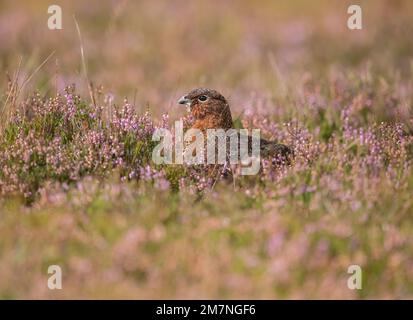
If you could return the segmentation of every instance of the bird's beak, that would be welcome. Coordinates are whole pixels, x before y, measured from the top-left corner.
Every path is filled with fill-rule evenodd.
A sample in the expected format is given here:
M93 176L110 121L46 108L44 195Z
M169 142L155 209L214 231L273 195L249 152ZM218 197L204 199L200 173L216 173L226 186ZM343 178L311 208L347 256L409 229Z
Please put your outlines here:
M184 105L187 107L187 111L190 112L191 100L186 97L187 96L182 96L178 101L179 104Z
M189 106L191 104L191 100L186 97L187 96L182 96L178 101L179 104L185 105Z

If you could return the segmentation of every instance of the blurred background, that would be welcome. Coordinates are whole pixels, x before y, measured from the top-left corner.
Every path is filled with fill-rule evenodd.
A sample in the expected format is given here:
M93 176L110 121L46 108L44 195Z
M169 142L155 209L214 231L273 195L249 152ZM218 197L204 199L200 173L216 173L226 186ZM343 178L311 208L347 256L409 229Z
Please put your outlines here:
M355 1L262 1L257 4L250 1L38 1L5 1L0 2L0 87L3 93L7 87L7 72L11 77L18 68L21 59L20 79L29 75L54 51L52 56L26 87L27 92L37 89L44 94L53 93L74 82L81 93L87 93L80 52L80 43L73 16L77 19L82 37L89 80L97 87L101 86L105 92L112 92L119 101L127 97L141 107L149 105L154 113L170 108L181 94L196 86L206 86L218 89L230 98L234 108L244 108L253 94L276 98L283 90L290 89L309 78L327 78L339 68L367 68L378 75L389 70L401 77L410 77L412 66L413 3L409 1L359 1L363 11L363 29L351 31L347 27L347 8ZM63 30L48 30L48 5L60 4L63 15Z

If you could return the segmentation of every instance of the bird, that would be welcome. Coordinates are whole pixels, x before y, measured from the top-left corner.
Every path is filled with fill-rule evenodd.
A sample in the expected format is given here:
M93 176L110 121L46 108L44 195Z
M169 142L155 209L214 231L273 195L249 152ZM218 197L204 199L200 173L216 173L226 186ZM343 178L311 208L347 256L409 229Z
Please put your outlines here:
M222 129L226 130L235 128L234 127L232 116L229 104L225 97L216 90L207 88L196 88L179 98L178 103L187 107L193 119L193 123L191 128L201 130L205 136L208 129ZM260 138L260 156L264 158L268 158L277 163L285 163L289 164L294 154L292 148L286 145ZM248 146L250 152L251 150L252 139L250 135L248 138L249 141Z

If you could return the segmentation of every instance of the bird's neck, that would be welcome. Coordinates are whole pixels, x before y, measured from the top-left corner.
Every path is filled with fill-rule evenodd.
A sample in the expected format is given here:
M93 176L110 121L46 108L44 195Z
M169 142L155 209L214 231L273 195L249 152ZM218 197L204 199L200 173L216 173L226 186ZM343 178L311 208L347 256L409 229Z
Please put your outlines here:
M218 111L207 113L203 112L201 113L197 113L193 109L193 115L195 119L194 123L192 127L200 130L205 132L208 129L222 129L227 130L233 128L232 116L229 107L228 107Z
M232 121L232 119L217 119L214 117L205 117L204 119L196 120L195 121L192 127L193 128L198 129L204 132L205 134L207 129L222 129L227 130L233 128Z

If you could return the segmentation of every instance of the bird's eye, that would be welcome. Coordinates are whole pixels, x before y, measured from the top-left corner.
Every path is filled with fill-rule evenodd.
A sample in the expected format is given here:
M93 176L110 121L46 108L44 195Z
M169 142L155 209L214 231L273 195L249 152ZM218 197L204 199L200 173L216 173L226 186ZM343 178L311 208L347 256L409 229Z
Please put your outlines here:
M204 102L209 98L207 96L203 95L202 95L198 97L198 99L200 102Z

